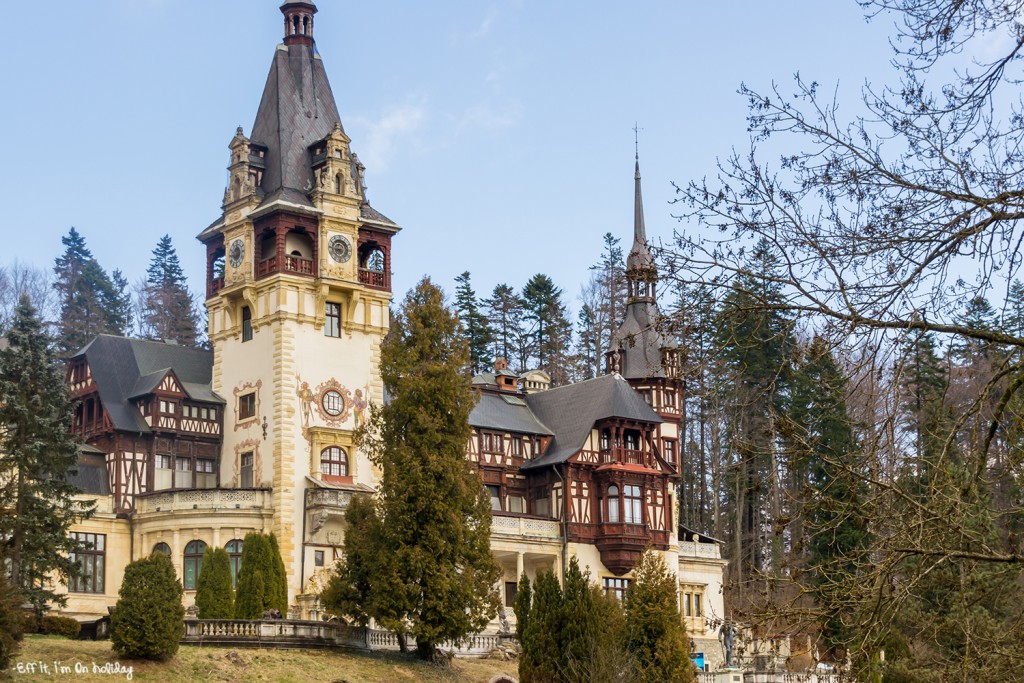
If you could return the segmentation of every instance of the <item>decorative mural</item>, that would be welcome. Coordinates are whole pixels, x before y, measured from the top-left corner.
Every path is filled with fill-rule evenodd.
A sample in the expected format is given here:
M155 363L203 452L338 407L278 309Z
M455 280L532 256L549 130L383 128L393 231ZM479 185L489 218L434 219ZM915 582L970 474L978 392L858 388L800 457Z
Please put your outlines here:
M296 395L299 399L303 438L309 443L309 429L319 423L336 428L342 428L353 419L352 429L365 425L365 417L369 407L369 387L357 388L354 393L335 378L330 378L313 387L296 374Z

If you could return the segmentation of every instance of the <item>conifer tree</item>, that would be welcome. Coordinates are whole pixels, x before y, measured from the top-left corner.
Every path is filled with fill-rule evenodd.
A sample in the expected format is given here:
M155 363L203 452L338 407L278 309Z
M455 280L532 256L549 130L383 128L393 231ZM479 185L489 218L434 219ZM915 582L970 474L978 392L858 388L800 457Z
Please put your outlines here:
M366 626L374 616L387 628L402 629L403 625L383 622L392 611L389 607L389 596L385 591L377 592L373 590L373 582L382 577L393 577L393 570L384 564L390 560L386 553L381 554L383 534L373 497L365 495L354 495L345 512L347 531L345 538L345 554L332 573L321 595L321 603L329 613L350 618L361 626ZM375 604L377 600L381 601L380 608Z
M665 681L688 683L695 680L695 669L690 659L689 640L679 614L677 598L677 575L668 569L661 554L649 549L643 553L634 571L634 577L627 590L625 602L627 647L634 655L641 682L648 683L661 683Z
M8 347L0 351L0 423L5 427L0 432L0 510L11 511L0 516L0 552L10 563L10 579L41 614L49 603L65 604L66 597L55 593L46 581L48 577L64 581L77 567L67 556L78 547L69 537L70 525L92 513L96 503L77 500L78 490L68 479L77 465L78 450L69 432L71 404L63 373L56 360L51 341L45 333L27 296L22 296L13 322L7 334Z
M491 352L494 336L487 318L480 309L480 304L470 282L470 274L468 270L456 277L455 308L467 339L470 355L470 362L469 367L471 375L487 371L493 368L494 358Z
M577 557L573 556L568 566L565 577L561 605L561 622L562 628L559 634L560 647L562 660L560 664L561 679L565 681L575 681L578 677L571 674L575 672L582 672L582 665L593 656L599 629L598 614L590 584L590 574L589 569L584 573L580 569ZM588 683L585 679L579 683Z
M562 593L558 580L550 570L544 570L536 575L528 622L523 634L521 644L523 651L519 661L519 675L521 683L552 683L557 680L564 661L560 647L559 635L563 627Z
M530 324L531 350L537 361L538 367L550 374L554 386L567 384L571 378L571 361L572 327L568 320L566 309L561 297L562 292L547 275L537 274L532 277L523 288L522 296L525 312L525 321Z
M197 582L197 589L195 601L199 618L204 619L229 619L234 617L234 604L231 577L230 559L225 549L207 546L201 564L201 569Z
M364 529L348 528L348 537L369 531L375 536L357 541L356 548L370 549L355 561L368 573L366 604L373 608L372 616L388 628L401 632L406 628L416 638L418 655L432 659L440 643L459 640L483 628L497 610L498 598L494 586L501 573L490 552L489 506L478 477L465 458L465 446L470 435L469 415L476 399L461 369L468 365L468 348L455 315L445 307L443 292L425 278L407 295L382 346L381 375L391 402L373 409L364 441L372 460L383 470L375 513L380 521Z
M494 356L506 358L511 366L518 372L526 371L529 360L529 339L523 327L525 311L523 302L512 287L506 284L497 284L494 289L491 297L483 302L487 310L486 315L493 334Z
M524 571L519 580L513 608L516 618L516 638L522 644L529 621L529 615L532 603L532 592L531 583L527 575Z
M140 326L143 334L146 338L173 340L185 346L196 346L199 340L199 331L195 303L169 235L164 235L155 247L140 298Z
M0 671L6 669L13 658L17 653L23 636L23 616L22 611L23 597L20 591L16 590L7 578L5 572L0 571ZM2 566L2 558L0 558L0 566Z
M55 277L54 286L58 295L59 315L57 323L57 340L60 353L66 356L75 352L98 334L122 334L127 331L120 323L118 310L119 294L110 279L86 246L84 238L72 227L67 236L61 239L66 251L55 260Z
M149 659L163 661L173 657L184 634L184 608L182 604L183 589L169 557L161 553L154 553L148 557L132 562L126 567L117 603L111 617L111 638L113 649L121 656L133 659Z
M112 293L110 312L119 335L130 336L134 322L134 309L128 281L120 269L116 269L111 272Z
M271 607L278 609L284 615L288 614L287 581L286 568L281 554L279 545L275 534L271 533L268 537L268 541L272 562L272 574L270 586L271 592Z
M235 607L235 617L241 619L260 619L266 610L276 607L280 609L280 604L274 604L279 595L275 579L276 572L274 554L268 536L257 532L250 532L244 538L240 569L237 581Z

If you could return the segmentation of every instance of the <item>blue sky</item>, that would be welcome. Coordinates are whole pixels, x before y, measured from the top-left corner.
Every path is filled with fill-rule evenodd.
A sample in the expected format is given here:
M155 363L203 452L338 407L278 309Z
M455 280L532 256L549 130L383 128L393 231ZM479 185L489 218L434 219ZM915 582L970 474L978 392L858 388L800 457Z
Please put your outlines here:
M585 2L581 1L419 2L320 0L315 34L352 147L366 164L370 203L404 227L393 246L394 293L399 297L426 273L451 292L455 275L469 269L478 294L485 295L500 281L520 288L537 271L551 275L573 307L607 231L622 237L627 249L632 227L633 130L638 121L648 234L655 243L683 226L671 217L672 183L715 174L715 158L750 147L745 127L746 102L735 92L741 82L764 89L774 81L788 87L795 71L836 91L845 112L855 114L863 81L890 79L889 18L866 23L855 0ZM60 238L75 225L105 269L121 268L133 283L142 276L159 236L171 234L195 293L204 291L204 250L193 237L218 216L226 177L229 143L237 125L250 129L282 25L277 0L50 0L38 15L9 0L0 0L7 19L7 65L0 73L0 122L5 133L0 162L0 235L8 247L0 265L20 261L49 268L62 249Z

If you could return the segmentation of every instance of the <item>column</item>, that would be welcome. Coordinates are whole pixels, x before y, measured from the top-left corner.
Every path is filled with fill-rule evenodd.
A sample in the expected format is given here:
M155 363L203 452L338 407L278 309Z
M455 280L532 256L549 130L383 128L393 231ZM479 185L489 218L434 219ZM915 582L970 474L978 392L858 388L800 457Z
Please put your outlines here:
M517 583L524 572L524 554L521 552L517 552L516 557L516 574L515 579Z

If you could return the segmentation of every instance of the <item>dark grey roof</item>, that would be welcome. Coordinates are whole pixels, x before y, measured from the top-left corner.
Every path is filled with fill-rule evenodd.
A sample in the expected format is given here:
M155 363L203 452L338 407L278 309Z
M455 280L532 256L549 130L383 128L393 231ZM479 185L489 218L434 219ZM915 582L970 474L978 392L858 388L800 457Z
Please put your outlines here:
M76 470L69 477L69 481L84 493L105 496L110 494L109 479L103 452L84 444L79 447L79 457Z
M634 241L626 262L627 271L651 270L655 268L654 260L647 245L641 191L641 179L637 157L635 168L634 231Z
M199 401L225 403L211 388L213 353L209 351L160 342L138 340L108 335L99 335L75 354L76 358L84 355L98 388L101 400L116 429L146 432L150 431L136 407L130 401L131 397L151 392L171 369L189 397Z
M663 421L651 407L628 383L621 375L613 374L528 395L524 398L535 416L554 431L554 438L543 457L523 464L524 469L545 466L564 462L582 448L595 423L610 416L658 424Z
M659 313L656 304L643 300L631 302L627 305L623 322L613 337L613 348L618 349L620 353L620 374L629 379L639 379L651 377L665 377L665 371L660 351L664 348L675 347L674 343L667 341L658 329Z
M396 231L400 229L396 223L382 214L367 203L364 202L360 208L360 218L364 223L368 223L383 227L392 229Z
M469 421L472 426L486 429L538 435L554 435L552 431L534 415L523 398L514 394L498 394L486 391L481 393L480 399L471 413Z
M323 63L312 47L300 43L288 46L280 45L276 50L253 127L251 138L252 142L266 147L267 151L261 189L270 201L279 190L292 190L287 195L287 201L308 205L312 204L306 195L313 187L313 176L308 150L309 146L330 134L336 123L340 125L341 121Z

